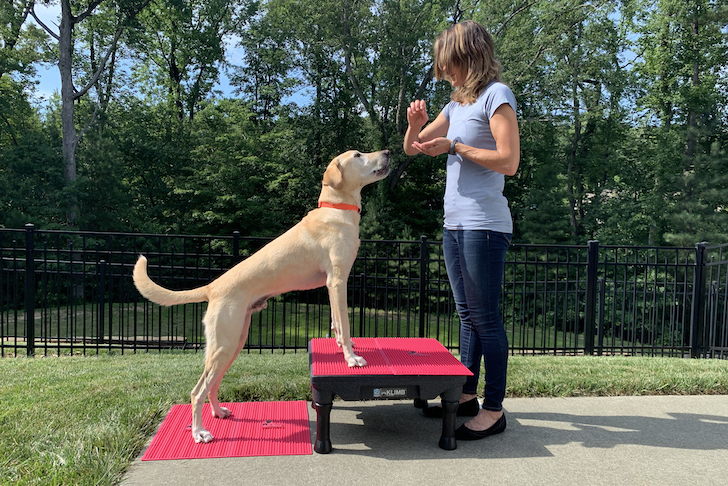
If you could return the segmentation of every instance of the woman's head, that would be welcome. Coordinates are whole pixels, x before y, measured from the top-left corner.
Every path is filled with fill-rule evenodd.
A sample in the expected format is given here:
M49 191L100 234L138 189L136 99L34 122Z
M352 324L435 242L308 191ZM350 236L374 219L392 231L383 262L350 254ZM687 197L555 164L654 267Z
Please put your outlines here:
M501 64L494 58L494 46L491 36L481 25L476 22L468 20L453 26L442 33L436 39L434 49L436 79L446 79L452 82L455 89L452 96L453 101L463 103L473 103L479 95L492 80L500 80Z

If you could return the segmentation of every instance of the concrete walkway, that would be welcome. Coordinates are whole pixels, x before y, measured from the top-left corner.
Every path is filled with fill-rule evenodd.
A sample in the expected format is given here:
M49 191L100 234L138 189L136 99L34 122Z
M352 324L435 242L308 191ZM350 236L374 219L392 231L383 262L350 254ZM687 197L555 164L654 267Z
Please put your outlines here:
M509 426L503 434L475 442L460 441L455 451L443 451L437 445L441 428L441 420L426 418L407 401L335 402L331 417L331 438L334 450L324 455L264 457L143 462L136 460L122 482L122 486L207 484L222 485L393 485L679 485L723 485L728 483L728 396L660 396L644 397L507 399L504 403ZM315 434L316 414L309 406L310 427L313 439Z

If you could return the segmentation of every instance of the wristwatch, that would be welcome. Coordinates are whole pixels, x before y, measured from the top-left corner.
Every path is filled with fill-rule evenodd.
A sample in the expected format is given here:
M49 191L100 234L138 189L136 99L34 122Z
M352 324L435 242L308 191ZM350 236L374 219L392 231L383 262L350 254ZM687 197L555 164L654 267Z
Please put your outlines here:
M458 138L454 138L452 141L450 148L448 152L449 155L456 155L455 147L456 143L460 142L460 140Z

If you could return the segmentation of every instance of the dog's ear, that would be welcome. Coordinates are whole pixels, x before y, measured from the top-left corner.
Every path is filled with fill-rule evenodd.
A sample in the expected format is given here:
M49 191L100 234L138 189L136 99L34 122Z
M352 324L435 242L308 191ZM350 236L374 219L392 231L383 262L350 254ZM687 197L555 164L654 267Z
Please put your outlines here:
M327 168L324 174L323 179L323 184L331 187L334 189L338 189L342 186L343 182L343 176L338 158L332 161Z

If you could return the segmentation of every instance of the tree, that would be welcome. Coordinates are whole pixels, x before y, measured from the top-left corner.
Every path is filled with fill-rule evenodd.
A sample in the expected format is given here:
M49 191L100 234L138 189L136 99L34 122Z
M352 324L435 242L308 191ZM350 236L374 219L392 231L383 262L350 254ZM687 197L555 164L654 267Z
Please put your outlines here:
M621 59L629 46L630 23L629 2L619 2L567 0L558 2L533 0L520 2L497 1L478 4L474 14L493 34L497 55L503 66L503 81L511 86L517 99L522 152L520 168L515 177L507 178L505 191L516 220L516 238L542 242L549 239L563 242L580 241L597 236L600 228L593 217L603 202L611 197L612 175L619 170L621 145L626 139L626 111L623 107L627 102L629 75ZM570 229L566 232L565 221Z
M35 0L6 0L0 4L0 78L9 74L14 74L22 77L26 77L34 73L34 63L40 59L38 48L43 39L42 31L31 25L27 25L26 21L34 6Z
M33 87L31 79L35 72L35 65L42 57L38 49L44 38L43 31L26 22L34 5L34 0L8 0L0 3L0 227L19 227L30 221L43 222L53 227L58 224L57 202L63 185L59 183L59 159L50 146L42 128L40 118L29 102L27 94Z
M44 24L31 8L31 14L37 23L43 27L57 42L57 56L61 82L61 115L63 140L62 150L65 163L64 172L64 179L67 186L72 186L76 179L77 172L76 161L76 148L85 131L89 128L94 119L93 115L79 131L76 125L75 112L75 102L85 96L96 83L106 68L109 59L115 51L120 38L131 20L148 4L150 0L93 0L84 8L74 8L70 0L60 0L61 12L60 22L57 33ZM99 55L93 64L97 67L83 80L84 86L77 90L74 84L74 61L77 57L75 49L74 29L95 13L103 2L107 8L114 13L115 32L103 55ZM67 218L70 224L74 224L77 218L77 204L75 196L71 196L67 211Z
M29 222L43 224L49 227L62 227L63 209L59 203L63 197L62 160L58 151L53 148L50 138L43 130L41 120L24 95L22 86L7 75L0 77L0 110L2 122L0 126L0 227L20 227Z
M347 149L392 149L394 170L389 179L365 189L362 237L401 238L441 237L444 158L404 157L399 150L406 122L404 109L412 98L426 99L433 115L449 100L451 86L432 79L432 43L436 35L454 22L467 18L482 22L493 34L505 81L517 95L522 154L519 172L506 180L506 191L515 219L515 242L581 243L594 237L607 244L694 244L697 240L722 241L728 239L726 162L728 87L725 0L558 0L463 0L399 2L394 0L271 0L264 2L241 0L153 0L135 17L144 0L94 0L88 3L60 0L62 28L52 37L57 61L65 53L63 98L41 115L28 102L33 70L43 55L37 48L45 37L26 20L39 0L8 0L0 5L0 212L4 224L21 224L25 218L53 226L71 225L91 229L228 234L237 229L248 235L276 234L300 218L315 202L324 168L331 158ZM233 83L240 90L228 99L212 87L224 68L234 72ZM226 60L225 52L236 38L244 52L239 60ZM75 159L61 158L60 151L70 145Z
M725 66L728 62L728 45L723 31L728 23L728 7L725 2L702 0L679 1L675 0L655 0L647 3L649 15L644 21L639 43L645 53L637 67L641 78L639 106L646 110L645 123L655 138L654 160L658 162L652 175L655 192L664 196L655 214L662 221L654 226L664 228L659 234L651 235L651 240L661 243L687 245L703 239L722 239L728 236L728 226L725 222L724 209L728 203L728 192L722 183L726 165L725 144L725 117L720 117L726 106L726 93L720 91L719 84L726 79Z
M253 20L249 28L238 32L240 39L238 46L244 48L243 65L235 67L231 83L237 87L241 93L249 97L256 121L269 124L273 124L279 115L283 99L299 84L291 74L296 59L291 50L293 43L291 34L285 31L286 23L281 26L277 21L271 21L270 16L262 15Z
M43 39L43 32L33 26L26 26L26 20L34 5L34 0L11 0L0 3L0 148L9 143L18 146L24 128L20 125L27 120L27 102L24 90L30 86L29 79L35 72L34 65L41 57L37 50ZM20 114L18 118L13 115Z
M136 30L132 39L133 47L140 62L135 68L138 78L145 80L149 91L161 91L162 99L169 98L176 108L178 120L193 119L199 105L211 92L220 75L220 68L225 64L226 42L233 32L242 31L252 11L253 2L249 0L213 0L209 1L165 0L155 0L138 18L145 27L144 31Z
M283 175L280 166L275 162L281 148L270 150L270 141L266 142L265 137L269 134L282 145L286 144L286 134L273 127L256 126L247 103L234 100L225 100L215 103L209 103L197 114L190 134L194 138L191 169L181 173L177 179L174 191L177 198L183 201L181 215L185 220L184 229L195 233L230 234L235 230L240 230L245 235L277 236L280 232L282 220L289 223L297 215L285 215L286 211L281 202L275 203L286 191L274 186Z

